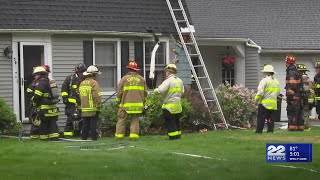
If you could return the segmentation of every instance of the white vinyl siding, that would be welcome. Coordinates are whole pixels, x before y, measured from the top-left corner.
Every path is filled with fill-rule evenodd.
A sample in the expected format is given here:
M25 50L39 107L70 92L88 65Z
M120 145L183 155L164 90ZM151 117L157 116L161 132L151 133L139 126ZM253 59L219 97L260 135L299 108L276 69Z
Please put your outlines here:
M12 76L13 78L12 69L12 59L8 59L5 55L4 57L3 51L6 47L10 46L11 48L12 44L11 35L9 34L0 34L0 98L5 100L6 103L12 108L13 108L13 81Z
M61 90L62 84L66 77L69 75L74 73L74 68L77 63L83 63L83 38L78 36L64 35L53 35L52 38L52 72L53 77L56 81L59 89L59 93ZM58 105L60 112L58 124L59 126L60 127L65 125L66 115L65 117L64 113L65 106L60 99L60 103ZM61 95L60 98L61 99Z

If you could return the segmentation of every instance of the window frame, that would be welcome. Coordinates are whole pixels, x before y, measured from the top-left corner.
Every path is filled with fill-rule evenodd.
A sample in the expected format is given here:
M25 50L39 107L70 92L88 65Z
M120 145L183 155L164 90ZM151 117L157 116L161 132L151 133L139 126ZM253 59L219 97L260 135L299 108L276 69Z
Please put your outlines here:
M144 79L147 79L147 76L149 76L149 74L146 74L147 68L145 68L150 66L146 66L146 43L149 42L155 42L153 38L144 38L143 41L143 64L144 70L143 75ZM170 38L160 37L159 40L161 43L165 43L166 47L165 48L165 62L164 66L168 64L169 64L170 60L170 51L169 51L170 49L169 44L170 46L169 39Z
M93 38L93 65L97 64L96 63L95 54L95 46L96 42L115 42L116 50L116 81L115 90L113 91L102 91L101 94L104 95L111 95L115 93L116 92L117 84L120 81L121 77L121 39L117 38Z

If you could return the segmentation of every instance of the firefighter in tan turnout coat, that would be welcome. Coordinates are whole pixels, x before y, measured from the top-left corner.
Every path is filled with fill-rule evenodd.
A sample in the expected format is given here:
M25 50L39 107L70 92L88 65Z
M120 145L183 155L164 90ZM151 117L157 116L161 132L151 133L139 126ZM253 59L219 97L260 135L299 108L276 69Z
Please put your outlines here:
M119 108L117 116L118 116L118 121L116 125L116 132L115 137L120 139L125 137L125 127L127 119L131 119L130 134L130 139L135 139L139 138L139 118L142 114L144 107L145 98L147 95L147 87L144 78L136 72L140 70L137 64L134 60L130 60L127 66L129 71L120 81L117 88L117 93L116 102L119 103Z
M81 103L81 116L83 117L82 134L82 139L85 140L87 139L89 135L89 131L90 131L92 140L97 140L98 136L97 131L97 122L101 105L101 93L100 88L98 82L94 79L96 79L97 74L101 74L97 67L92 65L87 68L87 71L83 72L83 75L87 76L86 77L86 79L81 82L79 88Z

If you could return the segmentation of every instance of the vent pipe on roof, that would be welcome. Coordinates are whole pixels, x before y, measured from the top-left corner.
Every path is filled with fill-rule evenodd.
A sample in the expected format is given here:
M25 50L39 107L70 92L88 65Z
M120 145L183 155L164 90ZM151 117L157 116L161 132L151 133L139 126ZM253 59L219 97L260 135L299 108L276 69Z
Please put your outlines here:
M258 48L258 53L262 52L261 51L261 47L259 46L250 39L248 39L247 43L246 41L246 46L256 48Z

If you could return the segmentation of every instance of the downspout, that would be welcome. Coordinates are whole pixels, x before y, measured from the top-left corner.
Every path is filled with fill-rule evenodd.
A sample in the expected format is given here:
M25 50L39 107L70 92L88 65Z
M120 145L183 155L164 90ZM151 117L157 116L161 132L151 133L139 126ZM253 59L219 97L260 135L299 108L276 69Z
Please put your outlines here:
M259 46L254 42L250 39L248 37L248 41L246 42L246 46L256 48L258 48L258 53L260 53L262 49L260 46Z

